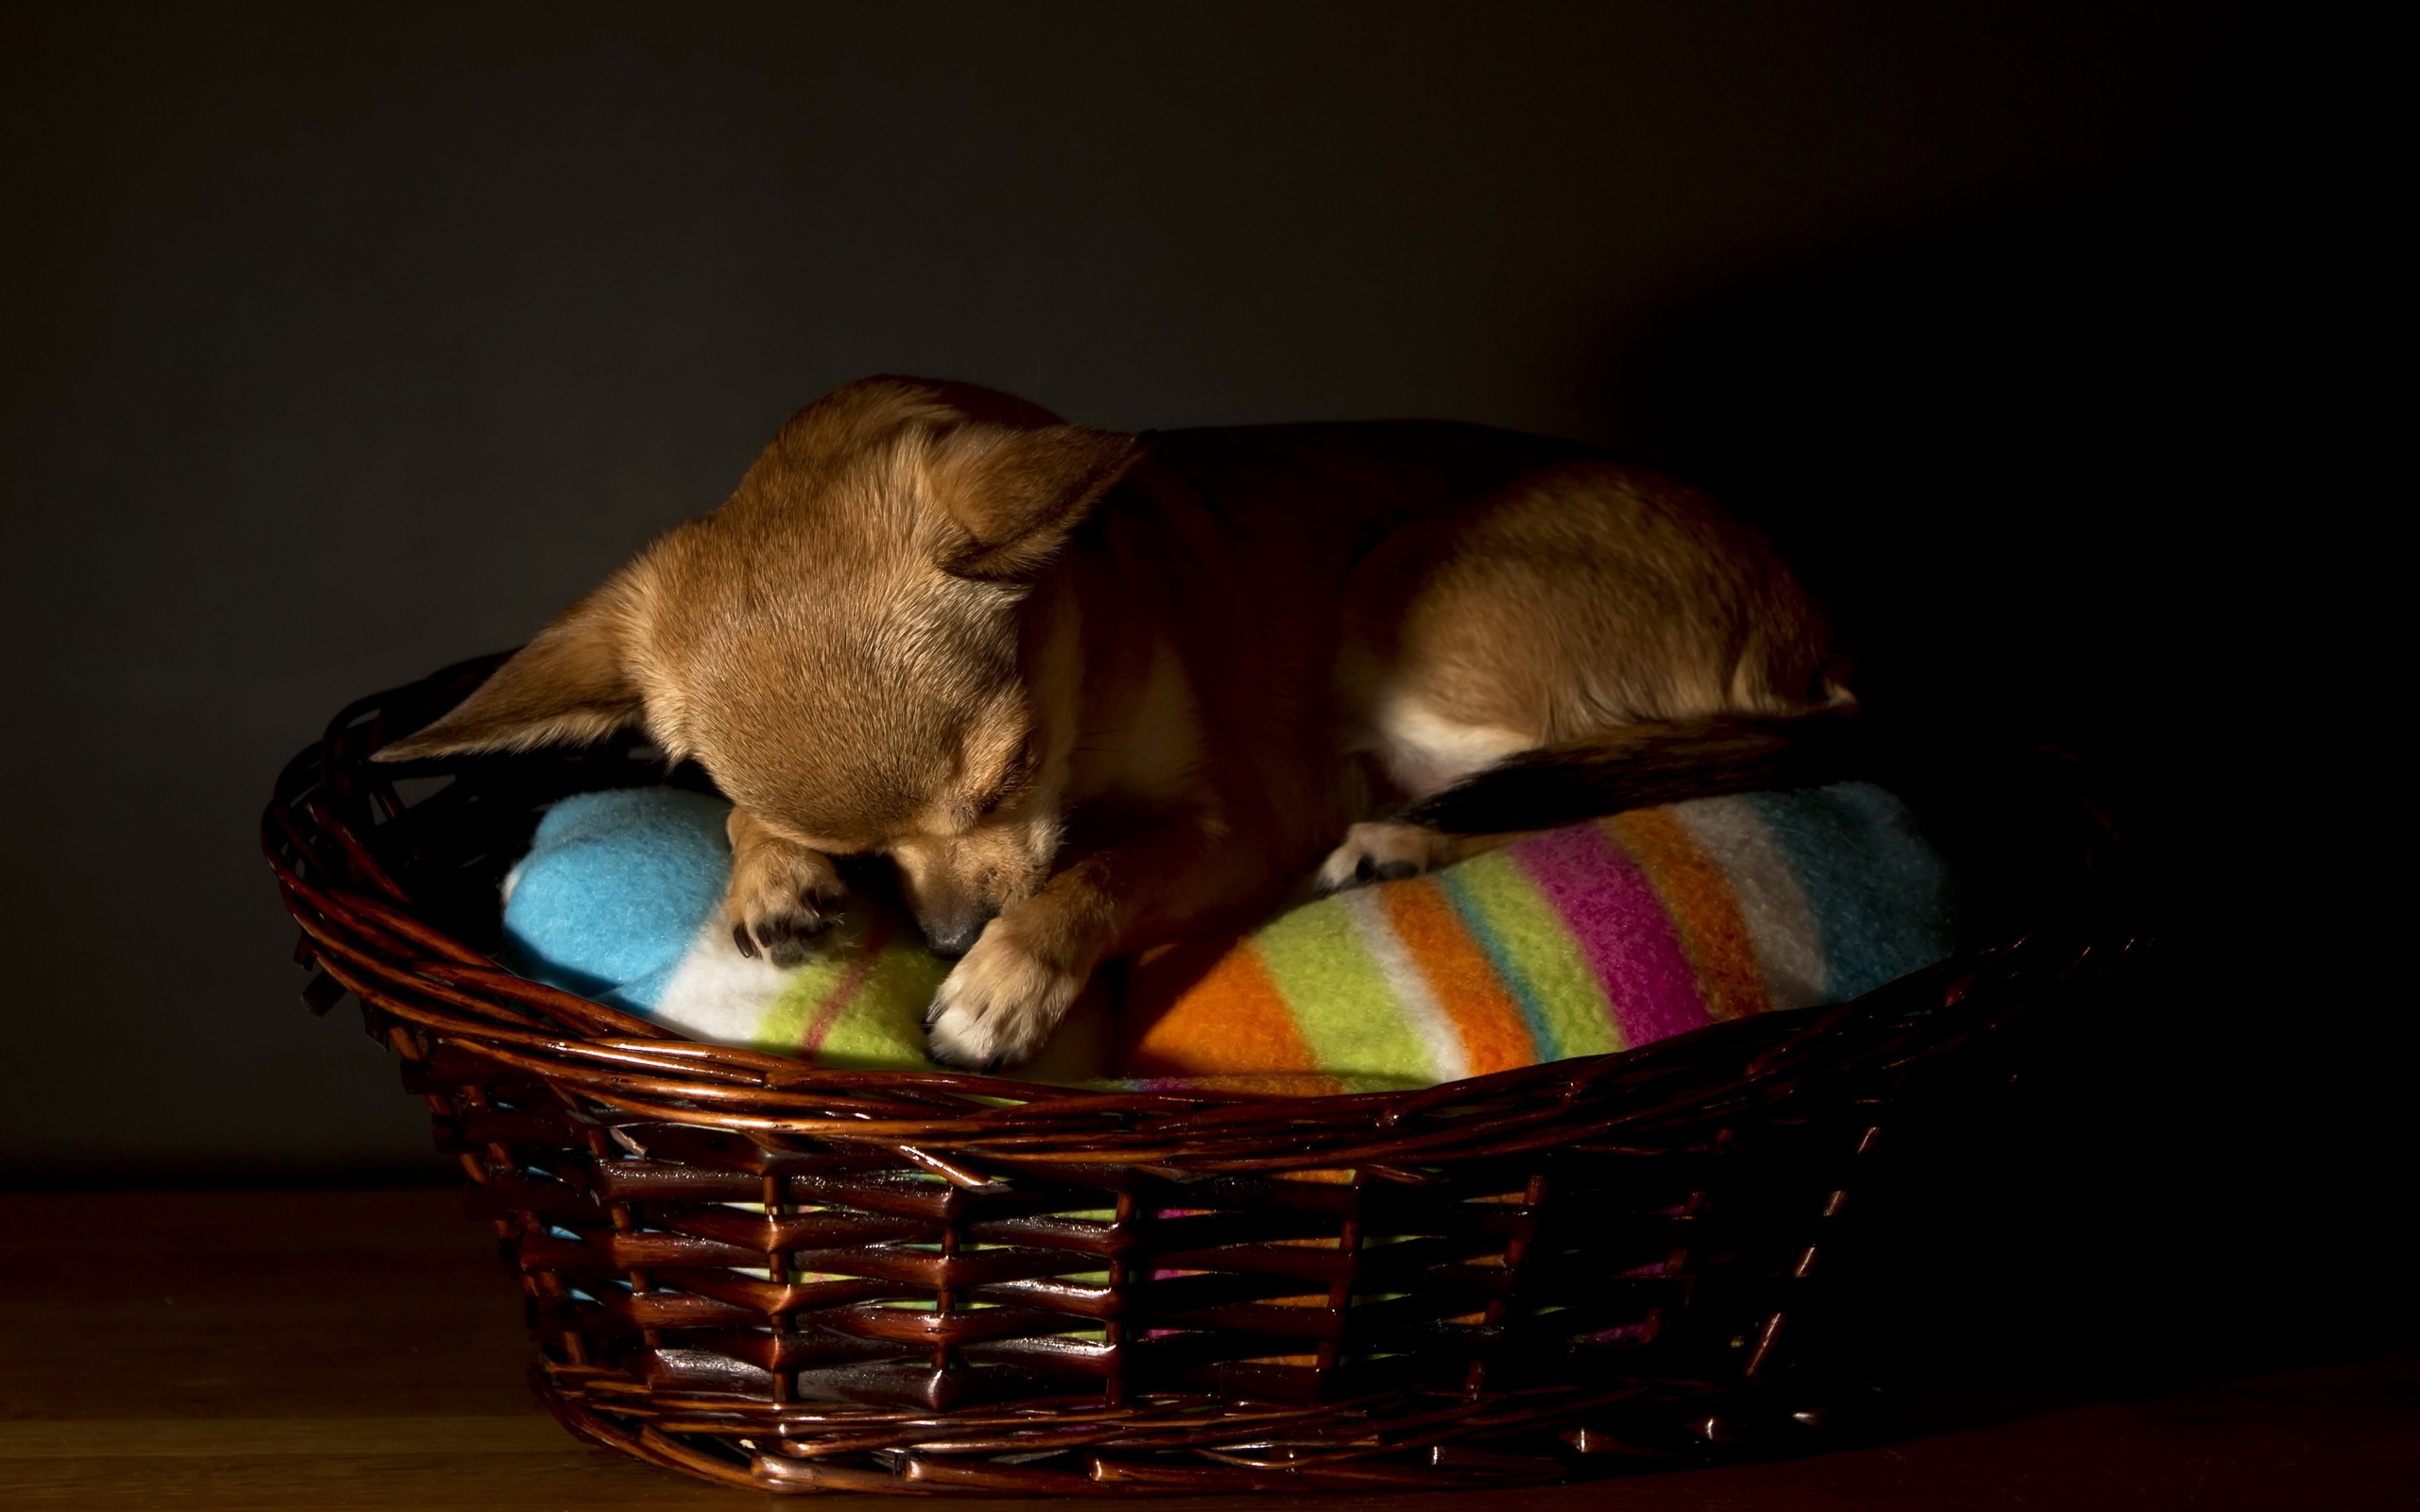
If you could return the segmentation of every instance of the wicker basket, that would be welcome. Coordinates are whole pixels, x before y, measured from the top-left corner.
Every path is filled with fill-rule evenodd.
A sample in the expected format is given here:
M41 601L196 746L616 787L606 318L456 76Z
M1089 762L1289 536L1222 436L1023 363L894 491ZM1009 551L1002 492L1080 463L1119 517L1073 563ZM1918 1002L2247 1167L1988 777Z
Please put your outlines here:
M580 1436L703 1478L761 1490L1115 1494L1434 1488L1555 1482L1700 1457L1813 1449L1841 1383L1827 1368L1825 1313L1848 1194L1871 1183L1882 1133L1919 1126L1924 1105L2006 1077L2014 1016L2125 954L2122 933L2066 924L1908 978L1850 1005L1737 1020L1623 1055L1555 1062L1412 1092L1295 1099L1095 1093L973 1075L844 1072L693 1041L494 965L498 883L547 802L571 791L666 780L632 742L559 754L373 767L369 753L455 704L501 660L488 657L353 705L283 773L265 822L266 848L297 920L316 1011L355 994L372 1035L393 1048L524 1283L539 1395Z

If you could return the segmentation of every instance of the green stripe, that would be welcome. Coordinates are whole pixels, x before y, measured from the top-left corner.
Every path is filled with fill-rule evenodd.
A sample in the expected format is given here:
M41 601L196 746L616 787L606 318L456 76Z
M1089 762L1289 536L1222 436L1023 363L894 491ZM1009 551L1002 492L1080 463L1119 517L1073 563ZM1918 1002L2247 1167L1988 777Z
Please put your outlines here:
M852 951L837 950L789 971L761 1017L753 1040L754 1048L777 1054L800 1055L805 1032L849 968Z
M1266 926L1249 940L1288 1005L1319 1070L1345 1076L1368 1075L1417 1079L1424 1085L1434 1079L1428 1045L1407 1022L1394 990L1367 948L1344 901L1332 898L1299 908Z
M840 1069L931 1069L925 1056L924 1014L948 968L921 948L896 936L880 953L851 1001L841 1005L813 1060ZM858 946L839 948L791 970L759 1022L753 1041L755 1047L778 1054L802 1055L804 1037L856 963Z
M885 948L853 1000L837 1017L816 1056L817 1063L839 1069L928 1069L923 1018L950 966L915 945L898 940Z
M1530 1019L1546 1059L1611 1053L1627 1047L1616 1030L1606 993L1557 910L1507 850L1497 850L1461 862L1447 871L1452 896L1504 980L1512 987Z

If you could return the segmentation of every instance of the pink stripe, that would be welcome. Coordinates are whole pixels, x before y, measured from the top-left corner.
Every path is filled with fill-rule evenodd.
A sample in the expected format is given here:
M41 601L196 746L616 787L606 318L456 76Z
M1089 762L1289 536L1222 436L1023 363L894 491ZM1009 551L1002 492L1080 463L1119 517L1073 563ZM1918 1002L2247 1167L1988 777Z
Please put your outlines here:
M1597 823L1565 827L1519 845L1512 852L1562 917L1606 991L1617 1025L1630 1048L1709 1023L1700 984L1674 929L1651 885L1634 861Z

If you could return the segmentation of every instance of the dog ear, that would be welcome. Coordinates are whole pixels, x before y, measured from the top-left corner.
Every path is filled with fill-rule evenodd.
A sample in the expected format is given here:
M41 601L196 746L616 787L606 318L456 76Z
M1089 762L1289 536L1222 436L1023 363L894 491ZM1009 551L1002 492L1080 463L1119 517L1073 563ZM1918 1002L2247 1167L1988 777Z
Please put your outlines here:
M988 580L1014 580L1039 572L1098 499L1139 460L1147 448L1143 437L1061 424L1015 431L980 427L952 436L931 475L936 501L959 529L941 551L941 565L955 576Z
M373 753L373 761L394 762L480 751L519 750L550 744L579 744L599 739L638 721L645 712L640 692L624 668L620 607L609 589L591 595L559 616L460 704L427 727Z

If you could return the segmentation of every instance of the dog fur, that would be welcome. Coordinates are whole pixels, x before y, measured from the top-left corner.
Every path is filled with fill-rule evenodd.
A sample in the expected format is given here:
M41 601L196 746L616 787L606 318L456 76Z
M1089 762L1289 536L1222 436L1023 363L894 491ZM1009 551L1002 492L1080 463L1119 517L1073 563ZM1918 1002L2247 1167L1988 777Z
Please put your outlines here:
M995 1068L1033 1054L1103 960L1266 913L1312 873L1328 887L1435 868L1523 831L1641 802L1821 778L1825 725L1846 708L1825 623L1767 544L1691 489L1570 443L1441 421L1316 424L1126 435L1068 425L1032 404L970 385L876 377L839 389L792 417L717 510L675 528L556 620L454 712L380 753L386 761L592 740L636 724L673 757L698 760L734 802L728 920L743 949L796 959L847 902L831 856L877 851L895 862L905 897L936 950L961 957L934 1002L930 1045L943 1062Z

